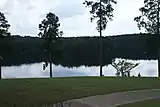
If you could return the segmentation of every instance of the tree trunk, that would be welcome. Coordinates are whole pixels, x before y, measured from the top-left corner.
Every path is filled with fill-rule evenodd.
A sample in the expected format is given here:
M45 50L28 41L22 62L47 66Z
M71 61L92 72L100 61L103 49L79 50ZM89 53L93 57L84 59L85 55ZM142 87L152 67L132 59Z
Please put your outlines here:
M100 76L103 76L102 66L103 68L102 61L102 39L101 35L102 35L100 30Z
M102 55L103 57L102 50L102 28L101 24L102 20L102 14L100 14L100 39L99 43L100 41L100 76L103 76L102 65L103 67L102 62ZM100 13L101 13L102 8L101 7L101 0L100 1Z
M52 56L51 51L49 57L50 55L50 62L49 60L50 64L50 78L52 78Z
M119 77L120 77L120 73L121 72L117 71L116 76Z
M159 0L158 1L158 5L157 18L157 29L158 43L158 77L160 77L160 46L159 41L160 43L159 30L159 17L160 7L159 9L160 4Z
M127 76L130 77L130 71L127 71Z
M160 77L160 45L158 48L158 77Z
M122 70L121 72L121 76L124 77L125 77L125 74Z
M158 59L158 77L160 77L160 59Z
M0 63L0 80L2 78L2 74L1 67L1 61Z

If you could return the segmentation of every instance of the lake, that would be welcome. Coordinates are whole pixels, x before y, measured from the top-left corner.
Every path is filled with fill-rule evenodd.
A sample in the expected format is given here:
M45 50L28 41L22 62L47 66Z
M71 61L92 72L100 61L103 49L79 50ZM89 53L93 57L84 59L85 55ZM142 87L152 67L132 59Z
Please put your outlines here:
M43 61L42 63L28 64L24 64L20 66L14 66L2 67L2 78L45 78L49 77L49 65L48 68L45 70L43 70ZM57 66L53 65L53 77L61 77L78 76L99 76L99 67L91 66L93 67L87 67L83 66L70 68L64 67L63 67L60 65ZM140 74L141 72L141 76L148 77L156 77L158 76L157 69L157 65L158 65L156 60L145 61L143 60L136 61L128 60L132 62L136 62L140 63L139 66L138 66L131 71L131 77L132 75L137 76L139 72ZM103 72L104 76L115 76L116 70L110 65L103 67Z

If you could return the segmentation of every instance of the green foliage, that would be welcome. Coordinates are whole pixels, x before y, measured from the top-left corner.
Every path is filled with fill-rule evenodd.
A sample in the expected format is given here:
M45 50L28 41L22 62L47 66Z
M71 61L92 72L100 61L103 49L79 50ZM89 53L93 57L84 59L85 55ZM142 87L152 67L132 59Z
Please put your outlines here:
M2 58L4 57L0 56L0 61L4 59Z
M112 6L112 4L116 4L117 2L114 0L105 0L91 1L93 0L87 1L87 0L84 2L82 3L86 5L86 7L91 8L90 13L92 15L91 18L91 22L96 19L99 18L97 21L97 30L100 31L100 16L102 20L101 21L102 30L105 30L106 28L107 23L112 20L113 16L113 12L114 10ZM100 7L101 5L101 9Z
M39 36L47 40L47 41L51 41L55 40L61 36L62 36L63 32L61 31L59 31L59 29L60 25L58 16L57 16L54 14L50 12L50 14L49 12L46 16L46 20L45 18L41 23L40 25L39 23L39 29L40 31Z
M154 34L158 33L157 32L157 27L160 29L160 25L157 26L158 19L159 15L158 14L158 9L159 8L158 6L158 2L160 2L159 0L144 0L144 7L140 8L139 10L141 11L142 15L139 16L134 19L137 23L139 29L141 30L141 28L145 28L146 32Z
M8 30L10 26L8 23L8 21L6 19L4 14L0 12L0 37L5 36L10 36L10 32L9 34Z
M10 32L9 34L8 30L10 26L11 25L7 23L9 22L7 21L5 16L1 11L0 14L0 40L1 38L0 43L0 61L5 58L2 57L6 57L4 56L8 55L6 54L10 52L9 48L10 50L10 42L9 44L10 40L9 42L10 39L7 37L10 36ZM2 51L4 52L1 52Z
M45 55L43 51L42 45L43 45L44 40L39 38L34 38L34 36L31 40L30 38L32 37L22 37L16 36L12 36L10 37L0 38L0 54L3 58L2 63L2 65L16 65L33 63L45 61Z
M53 63L57 65L61 64L63 66L71 67L75 66L79 66L83 65L88 66L99 66L99 57L97 57L99 54L99 38L97 37L63 37L59 40L61 41L59 44L59 42L53 45L52 52L52 57ZM106 65L111 64L113 59L115 58L119 58L137 60L141 60L139 59L146 60L153 60L158 58L157 54L157 50L156 47L151 47L145 42L145 38L149 39L150 40L154 40L152 35L146 34L131 34L129 35L123 35L111 36L103 37L103 65ZM41 38L35 37L29 37L11 36L10 39L4 38L5 39L0 39L0 55L2 55L4 60L2 62L3 65L9 65L26 64L42 62L44 62L48 61L48 58L46 52L44 52L44 44L45 40ZM5 48L8 44L11 48Z
M47 41L44 43L45 50L46 49L47 51L51 50L48 48L52 48L49 46L53 45L56 41L58 39L64 34L62 33L64 32L60 31L59 30L60 25L58 16L57 16L54 14L50 12L46 15L46 19L44 19L41 23L40 25L39 23L39 29L40 31L38 35Z
M0 55L3 59L10 54L8 53L12 51L10 50L12 46L11 45L11 39L8 37L0 37Z

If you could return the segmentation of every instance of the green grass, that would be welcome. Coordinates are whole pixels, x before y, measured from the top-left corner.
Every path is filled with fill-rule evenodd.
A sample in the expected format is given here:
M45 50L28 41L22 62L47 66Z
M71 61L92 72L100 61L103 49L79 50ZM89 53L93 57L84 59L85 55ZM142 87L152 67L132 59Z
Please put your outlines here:
M145 89L152 89L159 88L160 90L160 79L156 78L124 78L104 77L65 77L67 78L62 78L42 79L16 79L0 80L0 107L11 107L11 104L16 104L16 107L24 107L21 105L26 104L38 104L38 105L55 103L60 101L69 100L75 98L81 98L81 97L94 95L101 94L105 94L120 91L136 90Z
M116 107L160 107L160 99L155 99L153 100L147 100L139 102L132 103L119 106Z

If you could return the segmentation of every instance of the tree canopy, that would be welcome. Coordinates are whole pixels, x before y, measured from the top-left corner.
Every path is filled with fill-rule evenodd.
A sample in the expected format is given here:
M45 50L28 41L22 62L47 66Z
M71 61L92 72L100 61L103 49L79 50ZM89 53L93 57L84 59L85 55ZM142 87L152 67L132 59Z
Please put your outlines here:
M158 21L159 15L159 11L158 11L160 7L158 6L158 2L160 2L159 0L144 0L144 6L139 9L141 13L141 15L136 17L135 18L134 20L136 21L139 29L141 30L141 28L145 28L145 31L149 33L156 34L157 32L157 26L159 30L160 29L160 25L157 25L159 20Z
M114 10L112 5L115 4L117 4L116 0L96 0L98 1L91 0L87 0L84 2L82 3L85 4L86 7L91 9L90 12L91 16L90 20L91 18L91 22L96 19L97 19L97 29L100 33L100 23L103 31L104 29L105 31L108 22L112 20L113 16L113 12ZM100 21L100 16L101 18L101 24Z
M0 37L5 36L10 36L10 32L9 34L8 30L10 26L11 25L7 23L9 22L7 21L5 16L4 13L0 12Z

